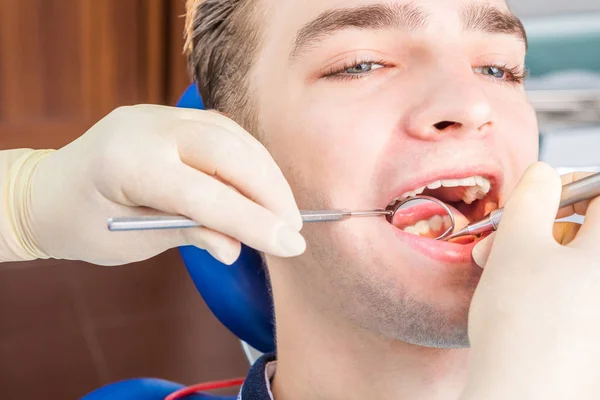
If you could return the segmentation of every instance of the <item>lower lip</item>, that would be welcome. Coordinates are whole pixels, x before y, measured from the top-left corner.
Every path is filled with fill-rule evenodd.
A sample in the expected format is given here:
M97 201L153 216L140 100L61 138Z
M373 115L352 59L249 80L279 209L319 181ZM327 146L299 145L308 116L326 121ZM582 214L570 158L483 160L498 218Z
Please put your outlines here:
M386 222L388 226L393 229L396 236L406 244L406 245L430 259L449 264L472 264L472 251L476 244L486 236L484 235L472 242L467 244L460 244L439 240L432 239L411 234L403 231Z

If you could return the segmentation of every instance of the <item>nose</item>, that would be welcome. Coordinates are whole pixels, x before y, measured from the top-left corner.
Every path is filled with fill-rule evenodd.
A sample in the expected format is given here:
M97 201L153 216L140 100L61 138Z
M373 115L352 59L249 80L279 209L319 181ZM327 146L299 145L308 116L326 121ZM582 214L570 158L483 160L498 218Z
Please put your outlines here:
M493 112L490 100L475 77L471 75L461 79L448 79L443 83L431 88L428 93L424 93L421 99L409 113L407 117L405 129L409 135L422 140L439 140L449 135L456 136L480 136L485 135L493 124Z

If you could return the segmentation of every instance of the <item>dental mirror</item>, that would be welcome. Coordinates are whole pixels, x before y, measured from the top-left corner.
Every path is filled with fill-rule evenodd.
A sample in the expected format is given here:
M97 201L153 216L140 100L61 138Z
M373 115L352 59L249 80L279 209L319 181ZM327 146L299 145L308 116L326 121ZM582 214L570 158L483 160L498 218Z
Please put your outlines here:
M453 232L455 227L455 219L453 214L449 207L443 202L435 198L423 195L408 198L388 206L387 210L391 211L391 214L387 216L388 221L397 228L412 234L438 240L445 238Z
M438 240L444 238L454 230L455 222L454 217L449 207L441 201L432 197L421 195L393 203L384 210L353 211L336 209L330 210L307 210L301 211L302 218L305 223L338 221L350 218L363 217L378 217L385 216L389 223L406 232ZM129 231L190 228L203 226L201 224L182 216L143 216L141 217L129 217L109 218L107 228L111 231Z

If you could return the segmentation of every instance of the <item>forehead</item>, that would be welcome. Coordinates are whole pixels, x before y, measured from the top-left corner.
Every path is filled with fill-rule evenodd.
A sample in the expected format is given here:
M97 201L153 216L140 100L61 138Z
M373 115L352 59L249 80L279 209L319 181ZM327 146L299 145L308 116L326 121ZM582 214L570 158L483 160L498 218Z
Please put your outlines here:
M479 5L489 5L504 11L508 11L508 7L505 0L266 0L270 7L280 16L294 16L294 20L303 20L307 21L330 9L345 8L376 4L401 5L406 5L421 9L428 14L434 14L448 12L460 13L462 9L472 4Z
M339 10L347 10L379 5L384 5L416 12L421 17L421 21L413 20L416 25L422 25L432 32L449 31L461 32L465 22L465 16L478 8L489 7L509 14L509 10L505 0L366 0L263 0L268 4L269 14L264 25L268 33L267 40L279 47L286 44L293 48L294 42L307 26L322 18L332 11Z
M406 5L410 5L421 8L431 13L444 10L459 10L469 4L483 4L493 6L504 10L508 10L505 0L305 0L301 1L295 0L268 0L276 8L283 9L294 13L298 16L310 17L332 8L343 8L374 4Z

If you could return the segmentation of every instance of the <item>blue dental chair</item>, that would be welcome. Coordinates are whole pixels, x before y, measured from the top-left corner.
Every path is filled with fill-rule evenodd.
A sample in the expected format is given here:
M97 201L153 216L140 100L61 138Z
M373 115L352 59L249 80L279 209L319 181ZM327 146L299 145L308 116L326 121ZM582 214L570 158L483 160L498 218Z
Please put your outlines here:
M271 298L265 273L260 255L250 248L243 246L240 258L231 266L226 266L213 258L205 251L191 246L180 248L180 252L190 275L195 285L206 303L218 319L241 340L260 352L272 352L275 348ZM122 381L107 385L83 397L82 400L162 400L170 394L186 386L159 379L141 378ZM203 103L195 85L191 85L183 95L178 103L178 107L204 109ZM222 397L206 394L199 394L185 397L186 400L235 400L235 397Z

